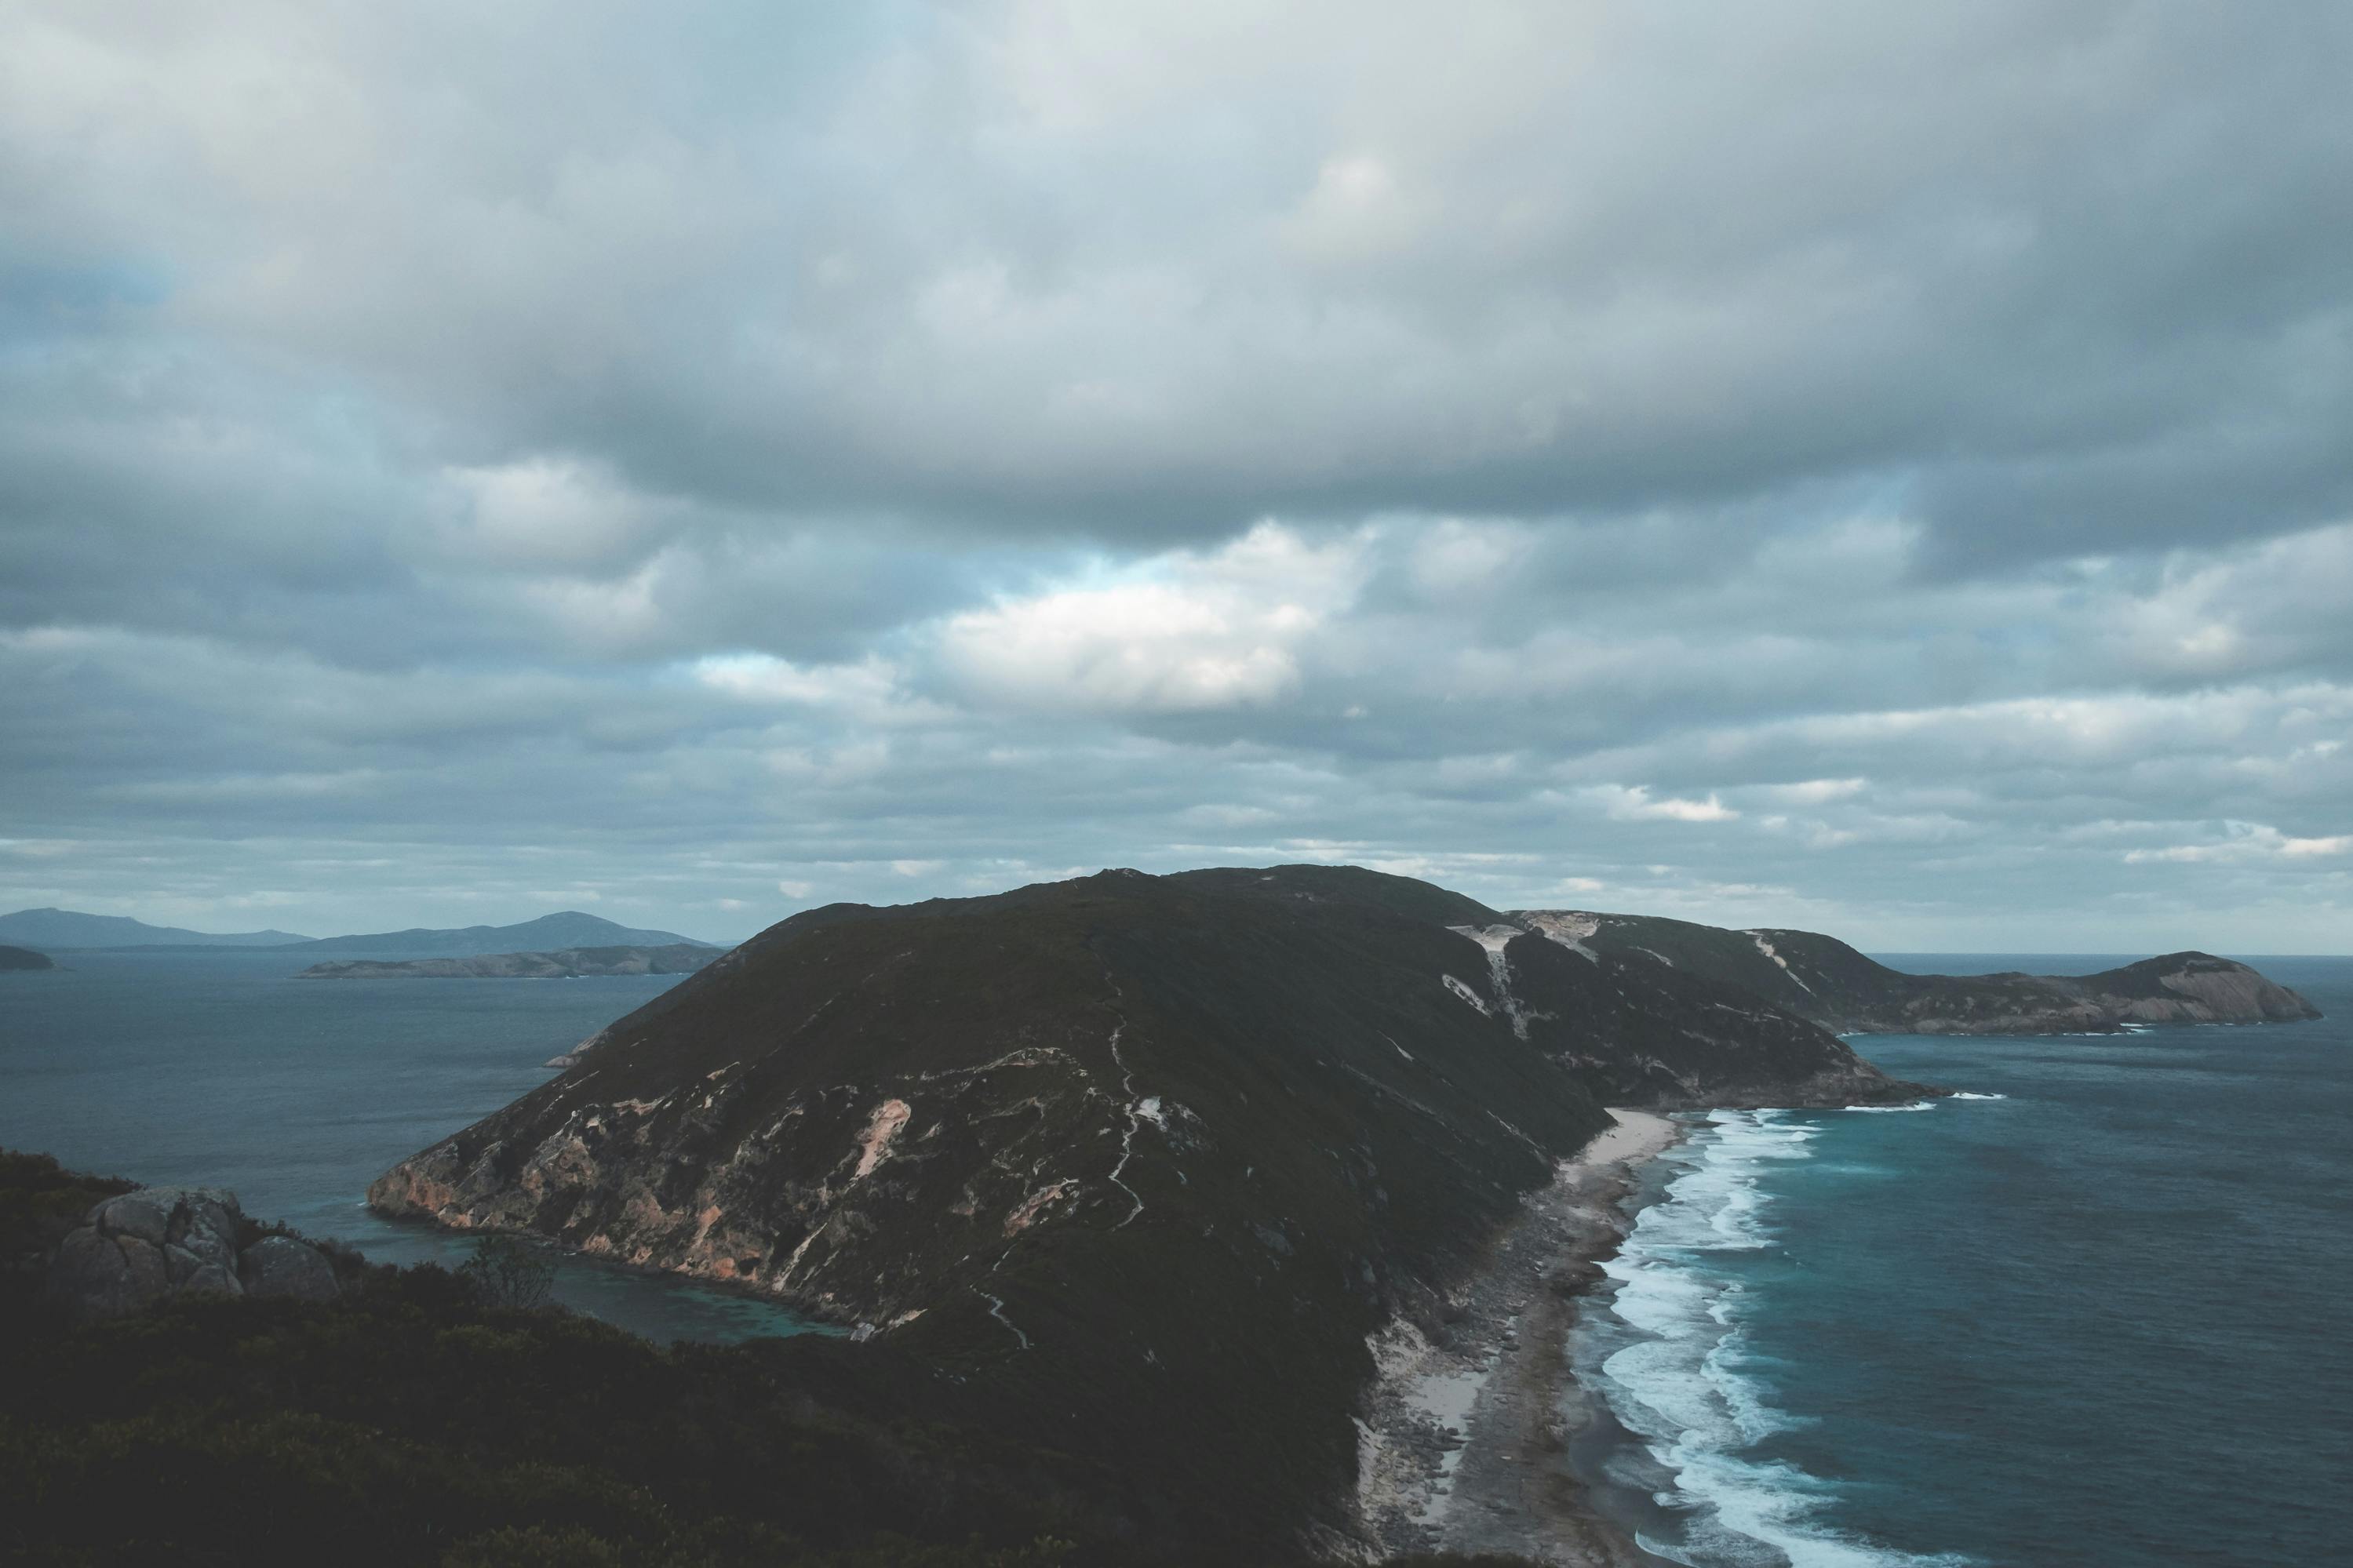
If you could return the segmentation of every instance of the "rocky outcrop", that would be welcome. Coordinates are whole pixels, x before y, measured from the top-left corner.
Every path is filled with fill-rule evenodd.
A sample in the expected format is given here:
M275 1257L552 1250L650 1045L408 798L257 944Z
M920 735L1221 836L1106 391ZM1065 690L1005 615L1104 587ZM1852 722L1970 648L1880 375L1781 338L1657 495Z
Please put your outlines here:
M2292 1022L2321 1016L2306 999L2244 964L2191 950L2087 975L2067 976L2005 973L1981 975L1912 974L1881 965L1846 943L1815 932L1775 928L1733 931L1662 918L1568 910L1519 910L1512 918L1597 961L1606 957L1709 979L1841 1034L2010 1035L2115 1032L2134 1025Z
M44 953L15 946L0 945L0 971L47 971L56 967L53 962Z
M246 1295L258 1298L280 1298L309 1301L333 1300L341 1292L332 1264L321 1251L290 1236L266 1236L243 1250L238 1258L237 1279Z
M2274 982L2248 965L2195 952L2183 952L2059 984L2081 985L2099 1005L2113 1012L2121 1021L2147 1023L2287 1022L2321 1017L2320 1011L2297 993Z
M315 964L293 976L300 979L463 978L574 978L589 976L694 973L725 955L723 950L690 942L656 946L617 946L401 961L332 961Z
M195 1295L285 1297L307 1300L332 1300L341 1292L331 1263L319 1250L289 1235L265 1235L240 1247L240 1239L250 1228L234 1194L216 1188L144 1187L107 1199L91 1208L82 1226L65 1237L49 1266L45 1289L51 1300L90 1316L131 1312L168 1298Z

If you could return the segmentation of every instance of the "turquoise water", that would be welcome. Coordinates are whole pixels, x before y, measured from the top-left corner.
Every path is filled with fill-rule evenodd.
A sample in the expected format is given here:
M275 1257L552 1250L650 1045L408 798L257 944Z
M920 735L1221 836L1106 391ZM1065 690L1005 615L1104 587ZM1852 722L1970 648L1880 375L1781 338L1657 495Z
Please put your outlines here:
M1655 1194L1615 1265L1615 1300L1587 1313L1572 1352L1631 1434L1599 1468L1647 1545L1678 1562L1848 1568L1886 1564L2287 1565L2353 1559L2353 960L2253 959L2330 1014L2306 1025L2158 1029L2126 1037L1954 1039L1856 1037L1857 1049L1889 1070L1976 1096L1886 1113L1715 1113L1651 1173ZM2115 961L2098 956L1903 956L1898 965L1922 971L2093 971Z
M677 976L621 976L561 980L293 981L308 957L263 952L143 951L56 954L63 973L0 974L0 1146L49 1152L69 1166L150 1182L222 1185L237 1192L248 1214L353 1243L377 1262L464 1261L473 1243L426 1226L382 1221L362 1205L366 1184L391 1164L546 1081L544 1061L677 983ZM813 1326L768 1302L567 1255L560 1260L554 1294L565 1305L654 1338L720 1342L808 1331Z

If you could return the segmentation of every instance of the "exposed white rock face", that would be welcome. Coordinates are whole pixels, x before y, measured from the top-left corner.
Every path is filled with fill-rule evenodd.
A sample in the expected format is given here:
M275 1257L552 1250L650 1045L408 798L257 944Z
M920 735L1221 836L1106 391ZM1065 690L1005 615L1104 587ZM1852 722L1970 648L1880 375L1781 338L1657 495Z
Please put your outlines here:
M1791 967L1788 962L1761 932L1750 931L1750 936L1759 952L1782 971L1788 974L1792 983L1810 994L1814 991Z
M1528 1038L1529 1019L1512 990L1512 973L1505 950L1513 940L1528 933L1521 927L1506 924L1492 924L1482 928L1460 924L1448 928L1478 944L1486 954L1496 1001L1519 1038Z
M1489 1016L1490 1009L1485 1000L1472 988L1451 974L1442 974L1440 978L1447 989L1482 1016Z
M1599 960L1598 952L1587 942L1599 931L1600 918L1587 911L1520 911L1518 918L1525 919L1530 929L1598 963Z
M313 1300L331 1300L340 1293L331 1263L318 1250L290 1236L266 1236L240 1252L238 1243L244 1217L235 1194L214 1188L149 1187L108 1199L91 1208L83 1226L64 1238L50 1267L46 1286L49 1297L82 1312L104 1316L133 1311L168 1297L186 1295L284 1296Z

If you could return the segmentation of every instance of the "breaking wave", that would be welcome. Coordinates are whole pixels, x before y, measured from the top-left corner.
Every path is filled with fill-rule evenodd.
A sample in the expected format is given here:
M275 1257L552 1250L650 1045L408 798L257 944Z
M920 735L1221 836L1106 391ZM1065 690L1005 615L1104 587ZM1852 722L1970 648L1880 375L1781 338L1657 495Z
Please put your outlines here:
M1693 1567L1947 1568L1969 1559L1902 1552L1839 1533L1820 1518L1839 1493L1836 1484L1749 1450L1805 1420L1777 1407L1747 1350L1748 1291L1730 1271L1736 1256L1775 1247L1759 1176L1777 1163L1810 1160L1819 1128L1766 1110L1713 1112L1706 1129L1664 1158L1680 1168L1658 1201L1642 1210L1619 1255L1603 1266L1618 1285L1603 1331L1616 1347L1600 1362L1600 1389L1618 1419L1672 1480L1655 1499L1675 1521L1674 1540L1640 1531L1643 1549Z

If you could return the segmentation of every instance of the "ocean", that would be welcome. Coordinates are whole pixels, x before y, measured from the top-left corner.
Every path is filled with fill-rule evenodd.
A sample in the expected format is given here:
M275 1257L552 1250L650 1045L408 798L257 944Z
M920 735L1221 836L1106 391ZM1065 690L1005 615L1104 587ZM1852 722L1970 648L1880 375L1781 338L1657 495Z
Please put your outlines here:
M352 1243L377 1262L461 1264L475 1243L427 1226L383 1221L363 1206L366 1184L389 1166L546 1081L546 1060L678 983L679 976L617 976L560 980L293 980L316 955L251 950L150 949L52 954L62 973L0 973L0 1147L50 1153L69 1167L156 1184L217 1185L236 1191L248 1215ZM564 1305L652 1338L723 1342L812 1331L817 1326L759 1299L561 1254L553 1293Z
M1889 1071L1966 1092L1915 1111L1714 1113L1647 1173L1639 1221L1570 1348L1580 1375L1603 1391L1625 1432L1588 1449L1589 1481L1661 1556L1691 1563L1857 1568L1909 1565L2303 1565L2348 1561L2353 1512L2353 959L2253 959L2330 1015L2318 1023L2058 1038L1857 1037L1855 1047ZM368 1215L363 1191L381 1170L545 1080L544 1060L676 983L670 976L537 981L292 981L293 953L154 951L59 955L66 973L0 975L0 1144L142 1180L230 1186L252 1214L353 1242L381 1261L463 1260L468 1239ZM555 1289L566 1305L659 1339L734 1340L812 1327L759 1300L565 1255ZM2112 957L1903 955L1888 961L1915 971L2096 971Z
M1909 1110L1708 1113L1648 1173L1636 1226L1576 1333L1571 1359L1625 1428L1586 1463L1599 1493L1661 1557L1689 1563L1864 1568L1973 1564L2080 1568L2272 1567L2353 1562L2353 959L2250 958L2329 1015L2299 1025L2159 1028L2121 1037L1852 1039L1860 1053L1894 1074L1964 1091ZM2095 955L1883 955L1913 972L2093 972L2118 961Z

